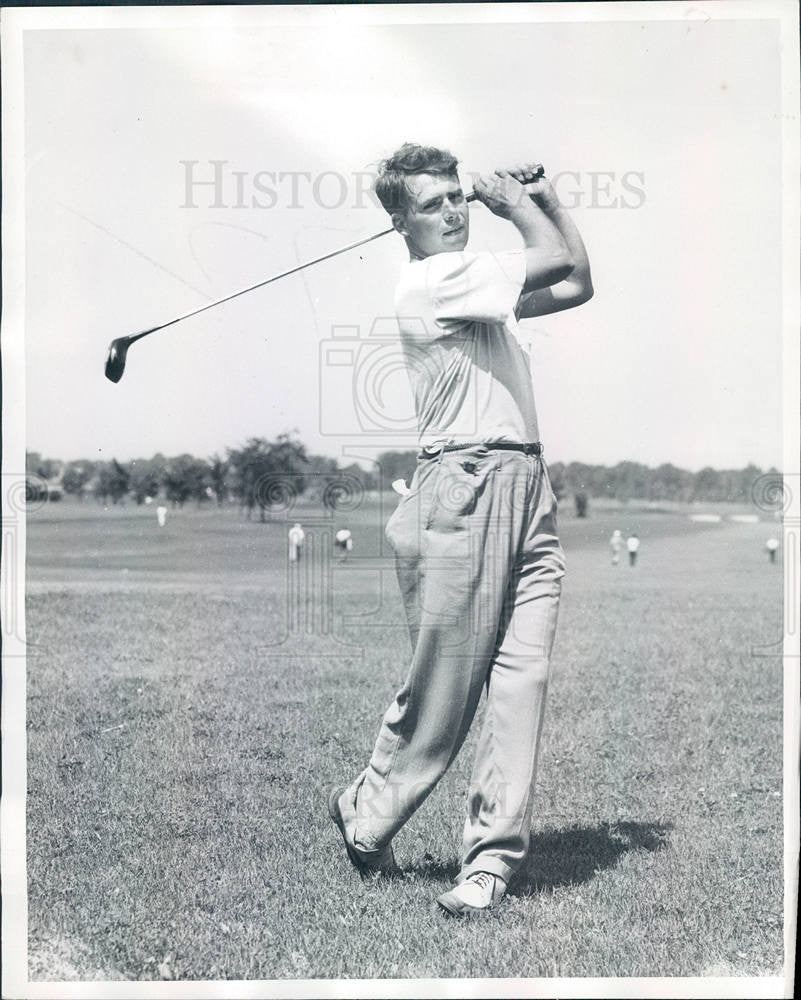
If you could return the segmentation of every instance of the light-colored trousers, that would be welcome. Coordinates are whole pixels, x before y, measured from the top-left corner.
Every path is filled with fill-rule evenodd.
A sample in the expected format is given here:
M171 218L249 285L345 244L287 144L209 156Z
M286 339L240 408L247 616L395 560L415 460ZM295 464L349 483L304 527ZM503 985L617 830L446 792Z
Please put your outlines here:
M385 529L393 548L414 651L408 677L385 714L370 762L343 796L342 809L348 836L364 851L385 846L436 785L460 749L486 686L488 703L473 770L463 842L462 880L474 871L486 870L508 880L527 855L539 742L542 727L564 561L557 535L556 502L544 462L539 457L478 446L419 459L409 495L402 498Z

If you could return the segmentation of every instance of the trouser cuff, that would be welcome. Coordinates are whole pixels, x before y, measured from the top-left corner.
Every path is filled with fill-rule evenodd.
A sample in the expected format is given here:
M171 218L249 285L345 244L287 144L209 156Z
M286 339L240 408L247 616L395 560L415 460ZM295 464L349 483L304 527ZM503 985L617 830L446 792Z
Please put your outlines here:
M367 856L380 854L391 842L392 837L379 839L370 828L370 822L361 815L358 802L367 771L365 771L344 791L340 800L340 804L348 838L359 853Z
M462 868L456 879L456 885L460 884L464 881L471 875L477 872L484 871L501 878L508 884L515 872L513 868L496 856L485 855L479 857L469 865Z

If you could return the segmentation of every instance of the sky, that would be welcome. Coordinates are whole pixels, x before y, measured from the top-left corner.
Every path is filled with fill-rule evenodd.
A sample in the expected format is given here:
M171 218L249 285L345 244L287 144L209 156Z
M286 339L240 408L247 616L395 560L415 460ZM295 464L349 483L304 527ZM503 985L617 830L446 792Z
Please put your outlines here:
M29 30L24 34L26 219L26 447L62 459L221 453L253 436L271 437L295 428L311 451L349 460L414 445L412 401L400 361L392 312L393 288L405 255L401 239L392 234L148 337L130 350L125 376L116 386L102 376L110 340L146 328L387 227L388 219L369 193L367 178L379 160L406 139L448 147L460 158L466 187L471 174L530 160L541 161L586 240L596 296L580 309L524 322L542 436L550 461L671 463L688 469L782 466L781 108L778 25L769 19L469 24L457 8L446 23L356 25L303 7L303 25L287 25L269 9L232 8L214 29L197 22L152 28ZM473 205L470 248L498 250L521 245L514 227Z

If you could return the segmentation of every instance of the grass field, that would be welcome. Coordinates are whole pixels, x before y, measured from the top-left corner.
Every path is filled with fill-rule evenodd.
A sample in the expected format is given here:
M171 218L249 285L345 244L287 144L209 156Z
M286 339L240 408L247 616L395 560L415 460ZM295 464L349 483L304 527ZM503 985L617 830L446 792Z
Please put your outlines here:
M309 533L309 556L298 571L286 568L284 521L248 522L236 511L173 511L160 531L152 508L53 505L30 515L28 529L28 782L29 971L32 979L223 979L423 977L780 975L782 964L782 666L774 646L781 634L781 565L770 565L762 546L775 524L692 524L685 512L597 511L581 522L564 515L561 526L568 567L542 753L530 863L497 911L465 924L443 919L430 905L456 873L473 742L395 843L402 877L363 884L349 866L325 808L326 790L364 767L383 712L406 670L409 646L390 558L381 548L383 512L373 502L329 522L311 507L298 515ZM606 543L613 527L638 531L642 540L638 565L611 567ZM355 550L345 565L329 559L328 534L345 523L354 532Z

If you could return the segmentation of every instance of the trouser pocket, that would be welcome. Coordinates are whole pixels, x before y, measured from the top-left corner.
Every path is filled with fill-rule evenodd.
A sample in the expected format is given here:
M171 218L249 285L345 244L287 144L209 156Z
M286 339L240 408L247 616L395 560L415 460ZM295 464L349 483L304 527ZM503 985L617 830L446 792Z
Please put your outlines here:
M435 459L420 459L411 482L409 494L401 498L385 527L385 537L397 555L403 557L411 557L422 552L422 536L429 524L430 516L441 468L440 462Z
M497 467L497 457L482 447L444 454L440 460L441 469L436 483L426 525L427 529L443 532L465 530L471 516L475 513Z

